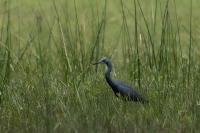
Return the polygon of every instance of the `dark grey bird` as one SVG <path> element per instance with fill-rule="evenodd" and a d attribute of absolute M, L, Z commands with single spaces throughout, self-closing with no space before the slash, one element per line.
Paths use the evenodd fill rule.
<path fill-rule="evenodd" d="M 112 89 L 114 93 L 117 97 L 119 97 L 118 93 L 119 94 L 123 97 L 122 98 L 128 101 L 132 101 L 144 103 L 148 102 L 148 101 L 144 99 L 141 95 L 130 86 L 126 84 L 125 84 L 122 82 L 117 80 L 113 80 L 111 76 L 112 68 L 112 64 L 110 60 L 104 57 L 102 58 L 97 62 L 93 64 L 95 65 L 100 64 L 105 64 L 107 67 L 107 69 L 105 73 L 105 78 L 107 82 Z"/>

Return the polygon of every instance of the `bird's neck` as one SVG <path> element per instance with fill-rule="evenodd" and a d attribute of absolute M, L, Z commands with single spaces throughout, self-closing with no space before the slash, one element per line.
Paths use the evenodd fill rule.
<path fill-rule="evenodd" d="M 110 84 L 112 81 L 111 75 L 112 69 L 112 64 L 110 63 L 107 64 L 107 69 L 105 73 L 105 77 L 107 82 Z"/>

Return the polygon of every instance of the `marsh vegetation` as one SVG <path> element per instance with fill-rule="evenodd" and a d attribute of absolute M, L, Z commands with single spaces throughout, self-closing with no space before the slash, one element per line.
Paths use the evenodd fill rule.
<path fill-rule="evenodd" d="M 199 14 L 200 4 L 200 0 L 95 0 L 36 0 L 32 1 L 18 0 L 0 0 L 0 132 L 79 132 L 83 133 L 94 132 L 113 132 L 117 133 L 138 132 L 200 132 L 200 126 L 200 43 L 200 28 L 199 24 L 200 20 Z M 111 58 L 114 66 L 113 74 L 113 78 L 122 80 L 136 87 L 149 101 L 149 105 L 142 105 L 137 103 L 125 102 L 115 97 L 112 91 L 106 83 L 103 77 L 104 67 L 91 65 L 91 63 L 96 61 L 104 56 Z"/>

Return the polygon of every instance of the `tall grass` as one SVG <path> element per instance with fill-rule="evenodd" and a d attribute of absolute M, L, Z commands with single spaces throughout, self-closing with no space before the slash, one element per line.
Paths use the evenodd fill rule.
<path fill-rule="evenodd" d="M 182 7 L 174 0 L 167 0 L 141 1 L 137 0 L 99 1 L 62 0 L 58 1 L 51 1 L 50 4 L 45 2 L 38 2 L 37 6 L 30 11 L 28 16 L 24 17 L 26 14 L 24 10 L 19 7 L 19 12 L 15 11 L 16 2 L 12 1 L 0 2 L 5 9 L 0 11 L 0 91 L 0 132 L 118 132 L 198 132 L 200 119 L 199 112 L 200 110 L 199 101 L 200 103 L 199 78 L 200 65 L 198 53 L 194 51 L 198 48 L 198 37 L 195 33 L 194 4 L 199 3 L 196 1 L 184 2 L 189 5 Z M 91 63 L 96 61 L 103 56 L 107 56 L 112 60 L 113 66 L 113 78 L 122 80 L 134 86 L 144 97 L 151 102 L 147 105 L 141 105 L 137 103 L 127 102 L 117 98 L 113 95 L 111 90 L 103 79 L 104 67 L 91 65 Z M 185 14 L 189 14 L 189 17 L 180 15 L 179 9 Z"/>
<path fill-rule="evenodd" d="M 10 19 L 9 2 L 10 1 L 4 3 L 4 4 L 6 8 L 7 13 L 8 11 L 6 21 L 7 21 L 5 25 L 6 25 L 5 27 L 5 31 L 2 31 L 4 30 L 2 27 L 1 34 L 1 40 L 5 39 L 4 40 L 5 42 L 4 46 L 1 51 L 2 56 L 1 71 L 1 84 L 0 95 L 1 93 L 0 98 L 0 103 L 2 102 L 3 98 L 3 94 L 6 88 L 4 87 L 9 84 L 10 80 L 10 76 L 11 68 L 10 66 L 12 65 L 11 58 L 11 49 L 12 51 L 11 44 L 11 34 Z M 4 38 L 3 34 L 5 32 L 5 36 Z M 4 23 L 3 22 L 2 26 L 3 28 Z"/>

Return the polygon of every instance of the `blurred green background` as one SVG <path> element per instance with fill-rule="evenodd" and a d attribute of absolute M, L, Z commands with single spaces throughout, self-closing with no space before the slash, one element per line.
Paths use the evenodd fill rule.
<path fill-rule="evenodd" d="M 199 12 L 200 6 L 200 1 L 196 0 L 106 0 L 36 0 L 32 1 L 24 0 L 0 0 L 0 132 L 95 132 L 154 132 L 200 132 L 200 87 L 199 83 L 200 75 L 200 60 L 199 46 L 200 18 Z M 127 102 L 115 97 L 112 91 L 104 80 L 103 74 L 105 70 L 104 66 L 94 66 L 90 64 L 105 56 L 111 58 L 113 65 L 113 79 L 119 79 L 134 86 L 151 103 L 144 105 L 140 105 L 139 103 Z"/>

